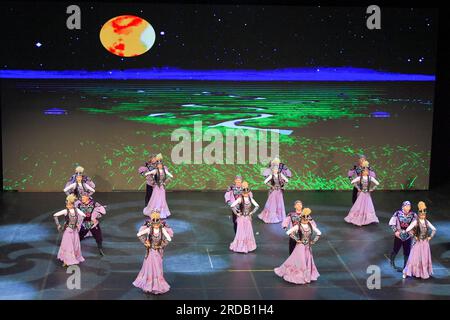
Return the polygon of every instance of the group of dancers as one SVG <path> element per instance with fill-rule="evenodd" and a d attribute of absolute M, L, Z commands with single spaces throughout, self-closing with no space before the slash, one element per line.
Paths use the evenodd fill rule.
<path fill-rule="evenodd" d="M 84 174 L 84 167 L 78 166 L 75 171 L 66 184 L 64 190 L 66 195 L 65 208 L 57 212 L 53 215 L 58 231 L 63 232 L 61 243 L 58 253 L 57 258 L 63 262 L 63 266 L 68 266 L 78 264 L 85 260 L 82 254 L 80 241 L 87 237 L 93 236 L 97 244 L 98 250 L 101 256 L 105 256 L 102 245 L 103 238 L 100 226 L 100 221 L 106 213 L 105 207 L 93 199 L 93 195 L 95 192 L 95 184 L 90 177 Z M 62 226 L 58 217 L 64 216 L 64 223 Z"/>
<path fill-rule="evenodd" d="M 257 217 L 265 223 L 279 223 L 289 238 L 289 257 L 278 267 L 274 268 L 274 273 L 290 283 L 303 284 L 317 280 L 320 275 L 314 262 L 312 247 L 319 239 L 322 234 L 311 214 L 311 209 L 304 207 L 301 200 L 295 200 L 293 211 L 286 214 L 283 195 L 285 186 L 293 175 L 288 167 L 276 156 L 263 172 L 264 182 L 269 188 L 268 198 L 262 211 Z M 154 154 L 138 171 L 146 179 L 146 193 L 143 213 L 146 219 L 136 235 L 146 248 L 143 264 L 133 285 L 148 293 L 161 294 L 169 291 L 170 287 L 163 275 L 163 255 L 165 247 L 172 241 L 173 233 L 166 220 L 171 214 L 166 199 L 166 185 L 173 177 L 164 164 L 162 154 Z M 95 185 L 91 179 L 83 173 L 84 169 L 78 166 L 74 175 L 69 179 L 64 190 L 67 195 L 66 208 L 54 214 L 58 230 L 64 231 L 58 256 L 65 266 L 79 263 L 84 261 L 79 240 L 91 235 L 95 238 L 100 254 L 104 255 L 102 247 L 102 237 L 99 220 L 106 212 L 105 207 L 93 200 L 92 196 L 95 191 Z M 429 241 L 435 236 L 436 229 L 427 219 L 426 205 L 422 200 L 418 204 L 418 214 L 412 212 L 410 201 L 404 201 L 401 210 L 396 211 L 388 223 L 394 233 L 394 244 L 390 257 L 390 262 L 393 268 L 403 273 L 403 277 L 411 276 L 426 279 L 433 273 Z M 237 174 L 233 184 L 228 187 L 224 196 L 226 205 L 230 206 L 235 236 L 228 248 L 232 251 L 242 253 L 252 252 L 257 248 L 252 225 L 252 218 L 259 208 L 247 181 Z M 365 156 L 361 155 L 358 162 L 348 173 L 349 182 L 354 186 L 352 198 L 353 205 L 344 220 L 357 226 L 379 223 L 370 194 L 379 186 L 375 172 L 370 166 Z M 395 257 L 403 246 L 404 263 L 403 268 L 396 268 Z M 65 224 L 61 226 L 58 218 L 61 214 L 65 216 Z"/>

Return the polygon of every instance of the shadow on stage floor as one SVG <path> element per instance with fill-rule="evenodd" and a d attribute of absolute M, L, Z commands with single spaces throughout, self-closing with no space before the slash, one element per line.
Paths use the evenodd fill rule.
<path fill-rule="evenodd" d="M 107 205 L 107 213 L 102 222 L 105 256 L 99 257 L 93 238 L 82 240 L 82 251 L 86 261 L 81 264 L 81 289 L 69 290 L 65 284 L 69 276 L 56 258 L 61 236 L 56 230 L 52 217 L 53 213 L 63 208 L 65 195 L 53 193 L 5 193 L 1 196 L 0 255 L 0 299 L 239 299 L 450 299 L 449 261 L 450 225 L 449 214 L 450 200 L 446 192 L 417 191 L 405 192 L 373 192 L 373 198 L 380 224 L 360 227 L 347 224 L 343 219 L 351 206 L 351 192 L 309 192 L 285 192 L 285 204 L 290 209 L 295 199 L 300 199 L 310 208 L 323 236 L 313 248 L 314 259 L 320 274 L 318 281 L 305 285 L 293 285 L 274 275 L 273 268 L 278 266 L 288 257 L 288 239 L 279 224 L 268 225 L 256 218 L 252 221 L 258 248 L 254 253 L 240 254 L 229 251 L 228 247 L 234 236 L 229 209 L 224 205 L 222 192 L 168 192 L 167 196 L 172 215 L 167 221 L 174 231 L 174 239 L 164 253 L 165 277 L 172 289 L 162 296 L 148 295 L 131 285 L 141 266 L 145 250 L 136 237 L 136 232 L 145 219 L 142 214 L 144 193 L 96 193 L 96 200 Z M 404 200 L 411 200 L 415 209 L 418 200 L 425 200 L 429 209 L 429 219 L 437 229 L 437 234 L 431 243 L 434 277 L 424 280 L 409 278 L 403 281 L 401 274 L 391 269 L 387 256 L 392 247 L 393 237 L 387 224 L 394 210 L 398 209 Z M 369 275 L 366 271 L 370 264 L 381 268 L 381 289 L 368 289 L 366 283 Z M 267 192 L 255 192 L 255 198 L 263 208 L 267 198 Z M 401 251 L 397 257 L 398 265 L 403 263 Z"/>

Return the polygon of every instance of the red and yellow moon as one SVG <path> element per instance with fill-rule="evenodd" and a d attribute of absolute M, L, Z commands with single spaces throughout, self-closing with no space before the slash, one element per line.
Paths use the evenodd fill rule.
<path fill-rule="evenodd" d="M 102 27 L 100 31 L 100 40 L 103 46 L 110 52 L 118 56 L 125 57 L 129 57 L 138 56 L 148 51 L 153 45 L 155 41 L 155 32 L 152 26 L 145 20 L 139 17 L 131 15 L 121 15 L 113 18 L 107 21 Z"/>

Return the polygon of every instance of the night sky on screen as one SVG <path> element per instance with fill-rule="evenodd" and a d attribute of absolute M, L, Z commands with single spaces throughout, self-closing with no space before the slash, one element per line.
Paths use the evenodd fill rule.
<path fill-rule="evenodd" d="M 366 26 L 366 7 L 310 7 L 292 6 L 172 4 L 163 5 L 119 3 L 114 4 L 81 2 L 81 30 L 69 30 L 66 26 L 66 7 L 74 3 L 22 4 L 17 2 L 0 4 L 3 31 L 3 44 L 1 54 L 1 69 L 78 70 L 141 69 L 159 67 L 173 67 L 187 69 L 263 69 L 315 67 L 344 67 L 367 68 L 395 72 L 421 73 L 434 74 L 437 34 L 437 10 L 420 8 L 381 8 L 381 30 L 369 30 Z M 109 53 L 102 45 L 99 39 L 99 32 L 103 24 L 110 19 L 123 14 L 136 15 L 148 21 L 156 31 L 156 42 L 148 52 L 138 57 L 122 58 Z"/>

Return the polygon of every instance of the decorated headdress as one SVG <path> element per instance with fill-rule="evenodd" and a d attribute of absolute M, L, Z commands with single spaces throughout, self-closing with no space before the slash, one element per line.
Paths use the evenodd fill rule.
<path fill-rule="evenodd" d="M 300 200 L 296 200 L 294 203 L 294 207 L 297 203 L 301 203 L 303 205 L 302 201 Z"/>
<path fill-rule="evenodd" d="M 154 156 L 157 161 L 162 161 L 163 157 L 161 153 L 159 153 Z"/>
<path fill-rule="evenodd" d="M 301 215 L 299 216 L 304 217 L 308 218 L 309 217 L 311 213 L 311 209 L 309 208 L 304 208 L 302 211 Z"/>
<path fill-rule="evenodd" d="M 366 160 L 362 162 L 362 167 L 364 168 L 368 168 L 369 166 L 369 162 Z"/>
<path fill-rule="evenodd" d="M 418 204 L 418 209 L 419 213 L 425 213 L 426 215 L 427 211 L 426 209 L 427 209 L 425 202 L 421 201 Z"/>
<path fill-rule="evenodd" d="M 278 167 L 281 161 L 280 160 L 278 156 L 277 156 L 272 160 L 271 160 L 270 164 L 271 168 Z"/>
<path fill-rule="evenodd" d="M 242 192 L 250 192 L 250 189 L 247 181 L 243 181 L 242 184 Z"/>
<path fill-rule="evenodd" d="M 84 190 L 80 192 L 80 196 L 89 196 L 87 197 L 91 198 L 92 194 L 90 191 Z"/>
<path fill-rule="evenodd" d="M 160 211 L 157 209 L 153 209 L 150 215 L 151 223 L 159 223 L 160 221 Z"/>
<path fill-rule="evenodd" d="M 71 204 L 75 203 L 76 199 L 77 201 L 77 197 L 73 194 L 71 194 L 67 196 L 66 199 L 66 203 L 73 203 Z"/>
<path fill-rule="evenodd" d="M 402 210 L 405 206 L 410 205 L 411 205 L 410 201 L 404 201 L 402 204 Z"/>
<path fill-rule="evenodd" d="M 84 172 L 84 168 L 81 166 L 77 166 L 75 169 L 75 173 L 78 174 L 83 174 Z"/>

